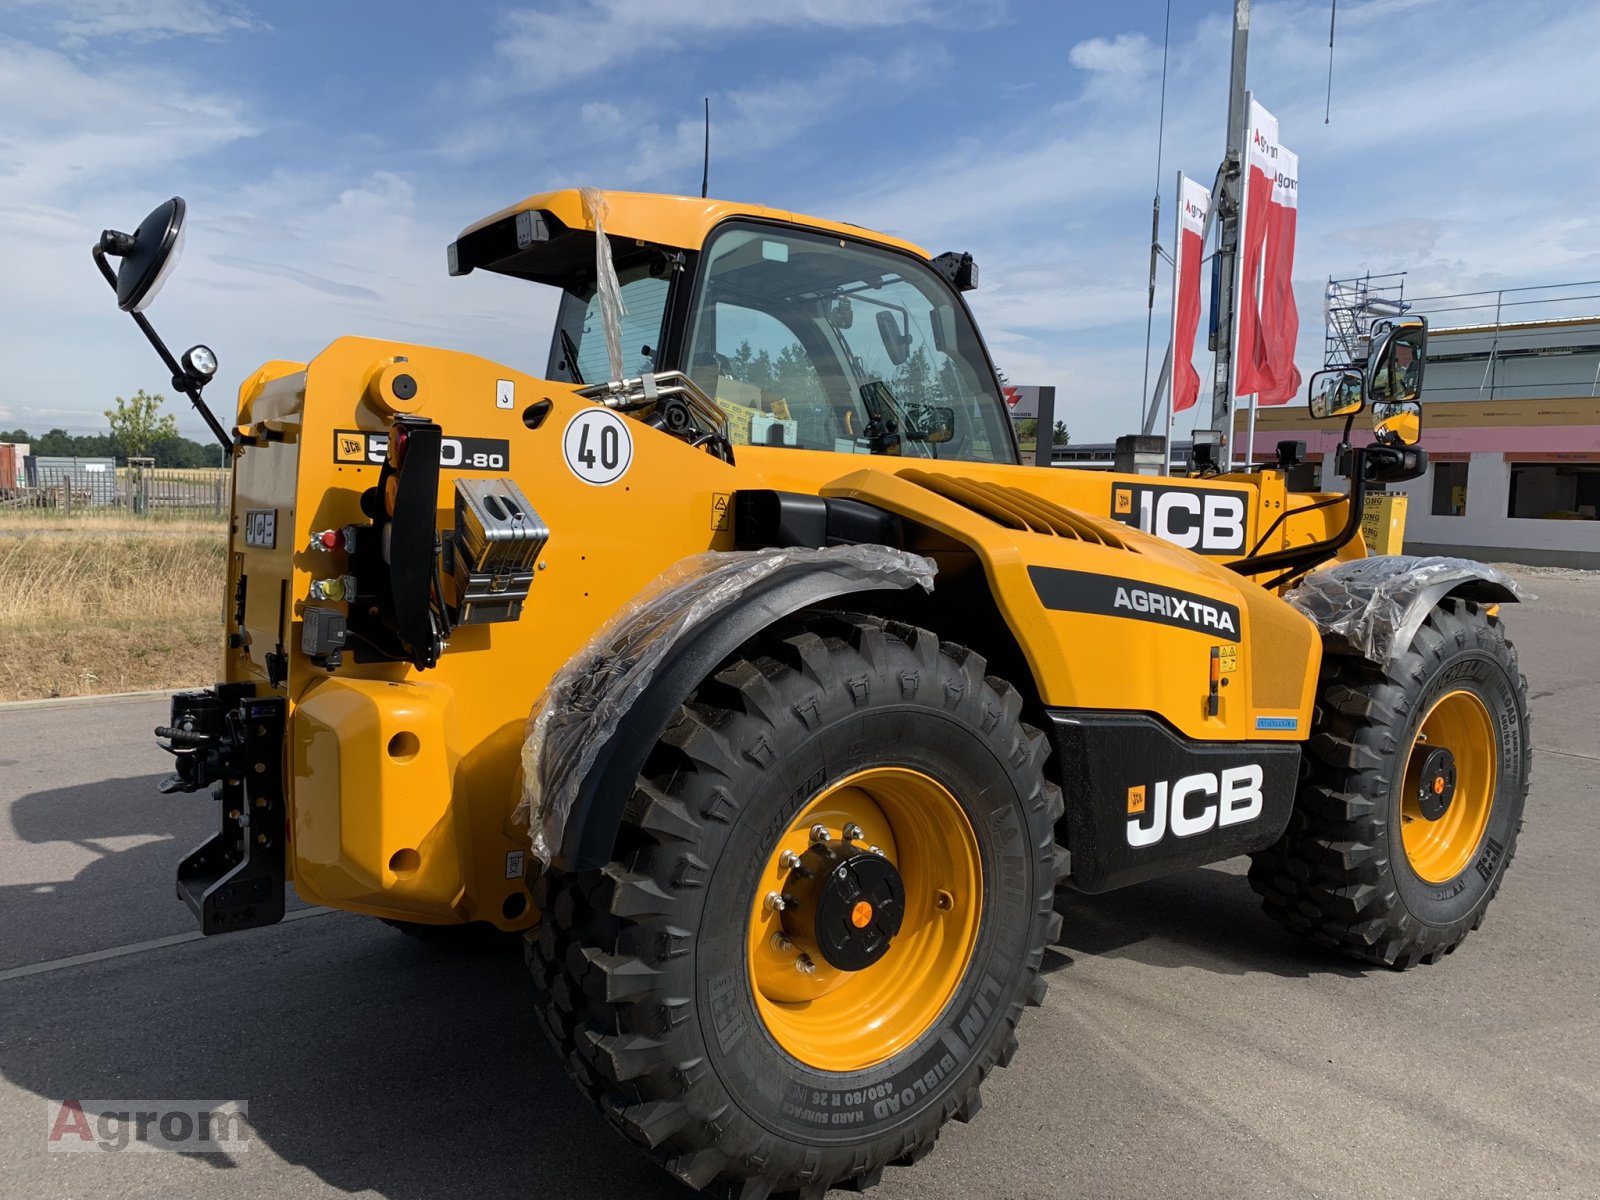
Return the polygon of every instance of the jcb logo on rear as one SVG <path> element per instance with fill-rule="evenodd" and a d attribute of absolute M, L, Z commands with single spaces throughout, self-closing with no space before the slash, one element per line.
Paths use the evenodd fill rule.
<path fill-rule="evenodd" d="M 1245 547 L 1249 492 L 1235 489 L 1194 489 L 1162 485 L 1115 483 L 1112 488 L 1111 516 L 1119 522 L 1136 527 L 1179 546 L 1209 555 L 1243 554 Z"/>
<path fill-rule="evenodd" d="M 1220 775 L 1209 773 L 1191 774 L 1174 782 L 1156 781 L 1150 795 L 1143 784 L 1128 789 L 1127 843 L 1136 849 L 1156 845 L 1170 832 L 1176 838 L 1193 837 L 1219 827 L 1226 827 L 1254 820 L 1262 814 L 1264 771 L 1258 764 L 1223 769 Z"/>

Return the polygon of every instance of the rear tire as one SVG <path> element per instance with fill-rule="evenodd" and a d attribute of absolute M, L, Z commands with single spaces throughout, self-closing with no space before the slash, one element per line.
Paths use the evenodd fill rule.
<path fill-rule="evenodd" d="M 1047 740 L 1020 722 L 1021 698 L 974 654 L 923 631 L 862 616 L 829 613 L 764 638 L 701 685 L 663 733 L 627 807 L 613 862 L 599 871 L 548 875 L 535 885 L 543 922 L 527 943 L 540 1017 L 574 1079 L 621 1132 L 682 1181 L 746 1198 L 786 1193 L 820 1197 L 830 1186 L 871 1187 L 889 1164 L 911 1164 L 931 1150 L 943 1123 L 977 1113 L 979 1084 L 993 1067 L 1010 1061 L 1022 1007 L 1043 998 L 1042 957 L 1061 926 L 1051 902 L 1061 862 L 1052 833 L 1062 809 L 1061 792 L 1043 778 Z M 758 997 L 766 949 L 796 952 L 763 901 L 778 858 L 833 791 L 869 795 L 874 774 L 931 779 L 950 805 L 951 840 L 924 834 L 924 850 L 970 843 L 982 884 L 974 896 L 928 891 L 941 911 L 971 914 L 942 970 L 949 1001 L 911 1012 L 896 1044 L 819 1038 L 814 1057 L 844 1069 L 808 1062 L 808 1026 L 774 1021 L 771 997 Z M 920 887 L 910 837 L 901 850 L 905 920 L 881 959 L 845 974 L 841 990 L 910 966 Z M 797 1001 L 795 1013 L 836 1001 Z M 826 870 L 802 875 L 828 887 Z"/>
<path fill-rule="evenodd" d="M 1325 660 L 1303 778 L 1286 832 L 1275 845 L 1254 855 L 1248 878 L 1267 912 L 1287 928 L 1351 956 L 1398 969 L 1435 962 L 1479 927 L 1512 859 L 1523 815 L 1532 758 L 1526 683 L 1499 619 L 1477 603 L 1447 598 L 1430 614 L 1407 651 L 1384 668 L 1357 658 L 1330 656 Z"/>

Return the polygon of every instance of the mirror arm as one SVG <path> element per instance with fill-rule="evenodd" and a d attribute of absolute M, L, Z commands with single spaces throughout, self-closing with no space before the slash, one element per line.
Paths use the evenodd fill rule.
<path fill-rule="evenodd" d="M 1243 575 L 1254 575 L 1285 568 L 1290 576 L 1299 573 L 1295 568 L 1309 569 L 1347 545 L 1360 529 L 1366 491 L 1365 465 L 1366 449 L 1341 445 L 1341 451 L 1348 451 L 1351 468 L 1348 477 L 1350 481 L 1349 505 L 1345 526 L 1331 538 L 1305 546 L 1246 557 L 1226 564 L 1229 569 Z M 1283 580 L 1273 580 L 1274 586 Z"/>
<path fill-rule="evenodd" d="M 222 447 L 232 455 L 234 441 L 202 398 L 201 387 L 180 367 L 162 340 L 142 313 L 132 312 L 131 316 L 171 373 L 173 386 L 185 394 L 202 417 Z M 117 277 L 107 261 L 103 240 L 92 251 L 97 266 L 115 293 L 117 287 Z"/>

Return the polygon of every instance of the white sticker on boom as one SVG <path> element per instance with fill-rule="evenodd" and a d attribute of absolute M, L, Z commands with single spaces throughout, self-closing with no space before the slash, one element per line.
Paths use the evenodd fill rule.
<path fill-rule="evenodd" d="M 515 385 L 513 380 L 499 379 L 496 385 L 496 407 L 500 409 L 512 409 L 515 404 Z"/>
<path fill-rule="evenodd" d="M 520 850 L 507 851 L 506 857 L 505 878 L 510 879 L 522 878 L 525 873 L 525 852 Z"/>
<path fill-rule="evenodd" d="M 631 436 L 627 421 L 606 408 L 583 410 L 569 421 L 563 435 L 563 451 L 567 465 L 580 480 L 593 485 L 608 485 L 620 479 L 629 469 L 633 451 Z"/>

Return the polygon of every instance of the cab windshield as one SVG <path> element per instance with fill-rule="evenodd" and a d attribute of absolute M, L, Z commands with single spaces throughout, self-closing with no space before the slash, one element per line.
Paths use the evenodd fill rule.
<path fill-rule="evenodd" d="M 990 462 L 1017 461 L 997 382 L 968 314 L 944 280 L 914 258 L 840 238 L 731 223 L 720 228 L 704 252 L 702 281 L 691 318 L 687 349 L 688 372 L 728 415 L 731 441 L 740 444 Z"/>

